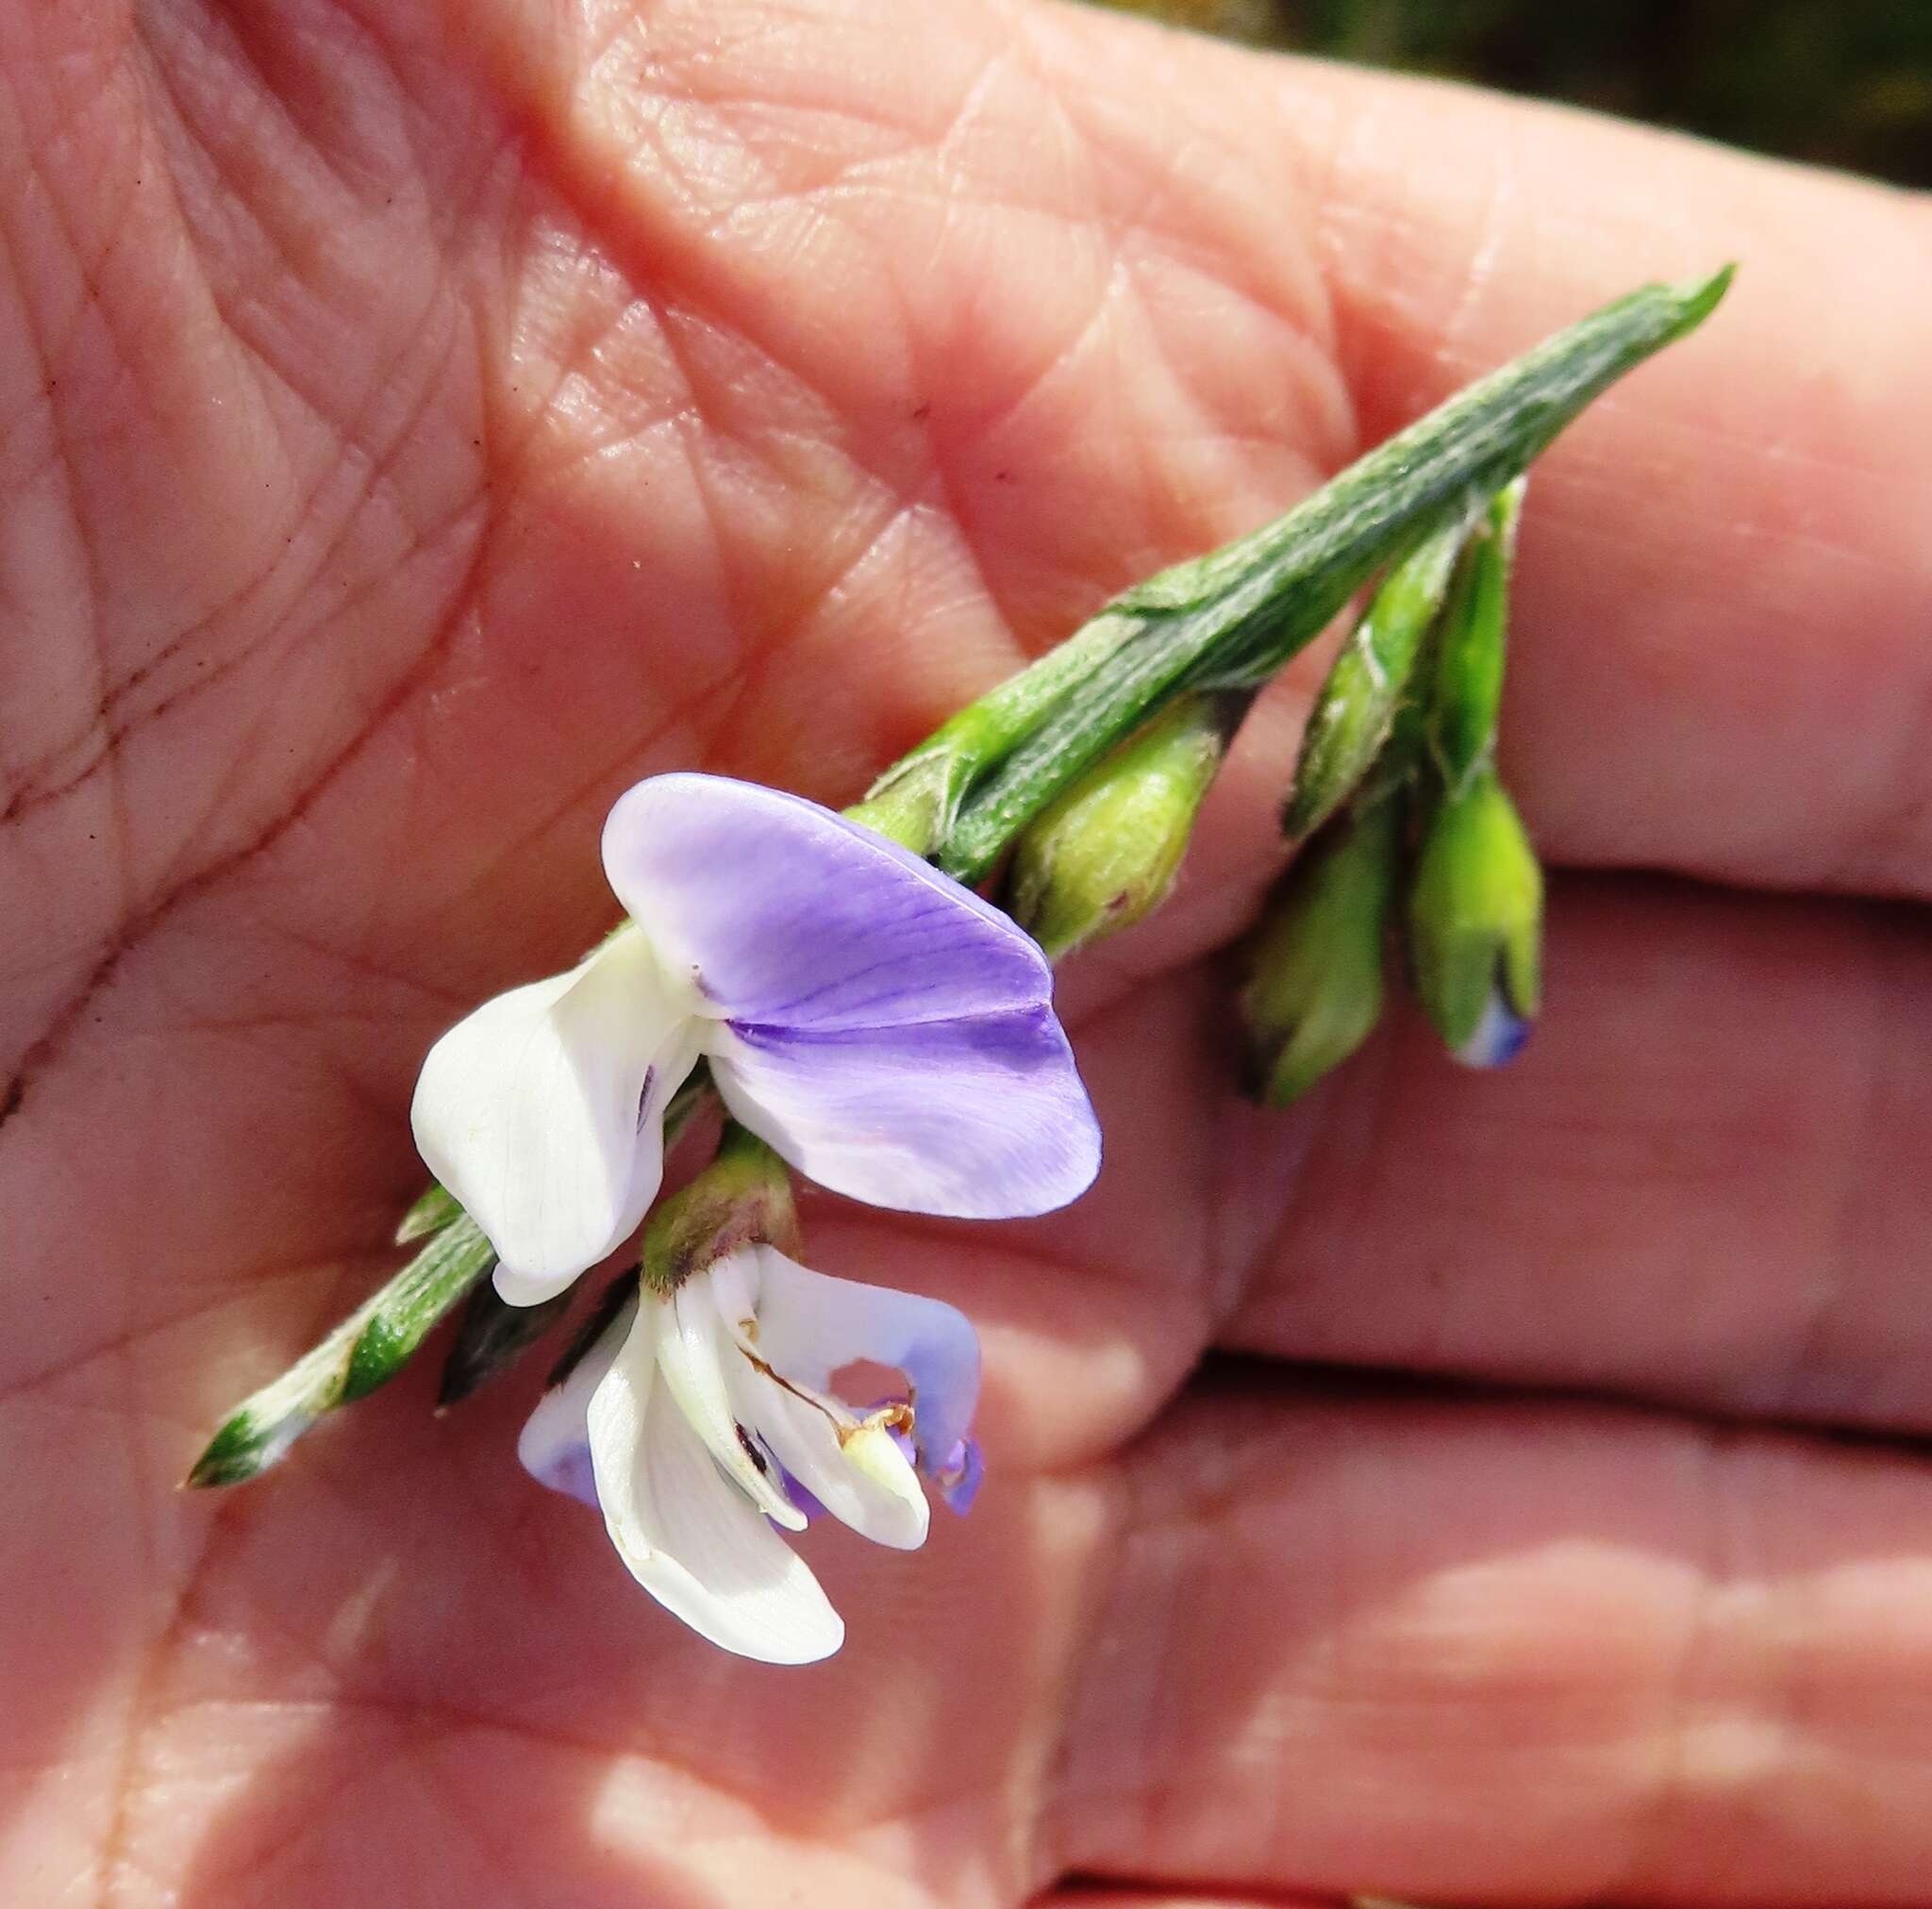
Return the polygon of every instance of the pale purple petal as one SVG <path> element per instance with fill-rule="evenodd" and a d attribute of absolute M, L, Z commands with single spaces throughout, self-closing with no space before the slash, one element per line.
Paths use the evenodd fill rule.
<path fill-rule="evenodd" d="M 602 852 L 611 887 L 669 964 L 692 971 L 719 1013 L 759 1023 L 828 1029 L 868 1028 L 905 1018 L 906 1007 L 972 1012 L 1043 1004 L 1051 998 L 1051 971 L 1037 944 L 1006 915 L 887 838 L 801 797 L 756 784 L 695 773 L 672 773 L 641 782 L 617 801 L 605 824 Z"/>
<path fill-rule="evenodd" d="M 633 1292 L 561 1383 L 545 1391 L 519 1436 L 517 1452 L 520 1462 L 537 1480 L 594 1508 L 598 1507 L 587 1423 L 591 1400 L 629 1336 L 637 1315 L 638 1302 Z"/>
<path fill-rule="evenodd" d="M 758 1270 L 758 1352 L 777 1373 L 819 1391 L 830 1391 L 833 1373 L 850 1363 L 868 1361 L 894 1368 L 906 1374 L 915 1416 L 915 1436 L 923 1469 L 930 1469 L 936 1456 L 944 1460 L 967 1436 L 980 1389 L 980 1355 L 977 1336 L 969 1320 L 956 1308 L 927 1297 L 831 1277 L 798 1265 L 769 1246 L 753 1249 Z"/>
<path fill-rule="evenodd" d="M 1061 1207 L 1090 1186 L 1100 1164 L 1100 1130 L 1052 1008 L 833 1031 L 733 1026 L 729 1046 L 712 1049 L 711 1076 L 732 1115 L 819 1185 L 873 1205 L 965 1220 L 1011 1220 Z"/>
<path fill-rule="evenodd" d="M 1051 1004 L 1052 972 L 1038 946 L 1001 912 L 888 839 L 791 794 L 712 776 L 668 775 L 637 786 L 613 807 L 603 839 L 608 879 L 674 972 L 692 978 L 719 1024 L 708 1043 L 720 1092 L 735 1116 L 820 1185 L 877 1205 L 956 1217 L 1006 1218 L 1049 1211 L 1079 1196 L 1098 1170 L 1099 1129 Z"/>
<path fill-rule="evenodd" d="M 1533 1023 L 1513 1012 L 1499 988 L 1492 990 L 1477 1025 L 1468 1040 L 1454 1051 L 1456 1060 L 1474 1069 L 1493 1069 L 1505 1066 L 1516 1057 L 1529 1038 Z"/>
<path fill-rule="evenodd" d="M 984 1480 L 984 1460 L 976 1440 L 966 1438 L 958 1441 L 940 1462 L 933 1465 L 928 1472 L 942 1500 L 953 1513 L 962 1517 L 970 1511 Z"/>

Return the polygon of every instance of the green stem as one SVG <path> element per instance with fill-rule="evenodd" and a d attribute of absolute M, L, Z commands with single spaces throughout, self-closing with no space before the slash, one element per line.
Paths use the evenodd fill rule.
<path fill-rule="evenodd" d="M 1014 836 L 1078 774 L 1175 696 L 1191 688 L 1249 688 L 1266 680 L 1324 627 L 1362 583 L 1457 509 L 1470 491 L 1495 491 L 1524 469 L 1572 419 L 1614 381 L 1699 323 L 1724 293 L 1729 268 L 1690 286 L 1648 286 L 1600 310 L 1457 396 L 1372 452 L 1291 512 L 1224 548 L 1174 567 L 1123 594 L 1095 622 L 1106 628 L 1105 666 L 1076 671 L 1049 721 L 1040 718 L 979 787 L 970 788 L 933 856 L 941 869 L 969 884 L 984 880 Z M 1093 624 L 1074 639 L 1085 651 Z"/>
<path fill-rule="evenodd" d="M 275 1464 L 311 1425 L 337 1407 L 366 1396 L 396 1375 L 440 1321 L 467 1298 L 476 1295 L 443 1378 L 444 1403 L 454 1383 L 470 1391 L 531 1342 L 531 1336 L 504 1331 L 480 1284 L 495 1267 L 494 1252 L 477 1225 L 445 1190 L 433 1185 L 412 1206 L 399 1233 L 425 1242 L 380 1289 L 272 1383 L 243 1401 L 225 1419 L 185 1481 L 191 1486 L 228 1486 L 251 1480 Z M 702 1067 L 673 1098 L 664 1118 L 667 1154 L 712 1092 L 708 1074 Z M 558 1316 L 553 1309 L 544 1315 L 544 1325 Z"/>

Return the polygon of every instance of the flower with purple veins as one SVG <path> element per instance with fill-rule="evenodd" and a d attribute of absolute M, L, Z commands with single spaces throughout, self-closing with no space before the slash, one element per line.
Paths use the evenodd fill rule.
<path fill-rule="evenodd" d="M 645 1287 L 624 1305 L 586 1354 L 540 1403 L 519 1439 L 519 1458 L 539 1480 L 598 1508 L 625 1568 L 655 1599 L 716 1645 L 773 1664 L 815 1662 L 840 1649 L 844 1626 L 813 1575 L 781 1536 L 823 1509 L 865 1536 L 896 1549 L 918 1549 L 928 1532 L 924 1476 L 961 1513 L 980 1483 L 982 1461 L 969 1432 L 981 1373 L 977 1338 L 967 1318 L 942 1302 L 813 1272 L 767 1246 L 742 1248 L 689 1279 L 668 1297 Z M 907 1396 L 869 1409 L 850 1406 L 831 1390 L 835 1373 L 860 1360 L 894 1368 L 906 1375 Z"/>
<path fill-rule="evenodd" d="M 496 996 L 442 1036 L 425 1059 L 411 1120 L 423 1158 L 485 1233 L 498 1255 L 497 1291 L 510 1304 L 537 1304 L 622 1244 L 643 1218 L 662 1180 L 662 1118 L 672 1095 L 703 1058 L 729 1112 L 807 1177 L 878 1207 L 961 1218 L 1010 1218 L 1047 1212 L 1079 1196 L 1098 1170 L 1098 1126 L 1051 1004 L 1051 971 L 1038 945 L 1005 915 L 889 838 L 797 796 L 726 778 L 675 772 L 639 783 L 614 805 L 602 835 L 605 872 L 631 919 L 573 971 Z"/>

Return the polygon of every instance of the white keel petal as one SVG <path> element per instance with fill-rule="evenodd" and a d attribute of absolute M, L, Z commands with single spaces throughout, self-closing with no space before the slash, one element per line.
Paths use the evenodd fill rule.
<path fill-rule="evenodd" d="M 810 1571 L 718 1466 L 667 1386 L 651 1379 L 651 1363 L 631 1353 L 641 1334 L 635 1335 L 591 1401 L 590 1430 L 598 1493 L 613 1542 L 632 1576 L 661 1604 L 720 1648 L 760 1661 L 784 1664 L 812 1663 L 839 1650 L 844 1627 Z"/>

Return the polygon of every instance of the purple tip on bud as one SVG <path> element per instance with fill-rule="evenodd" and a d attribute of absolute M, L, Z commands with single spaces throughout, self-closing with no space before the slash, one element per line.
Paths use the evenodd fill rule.
<path fill-rule="evenodd" d="M 1479 1069 L 1496 1069 L 1507 1065 L 1520 1054 L 1530 1035 L 1534 1023 L 1511 1010 L 1499 989 L 1491 992 L 1481 1018 L 1470 1038 L 1455 1053 L 1456 1058 L 1465 1066 Z"/>

